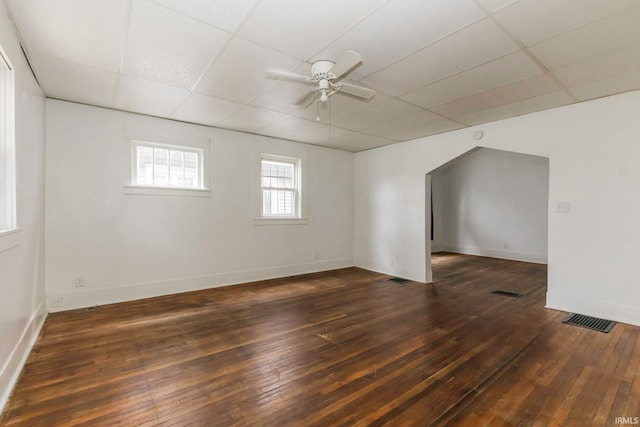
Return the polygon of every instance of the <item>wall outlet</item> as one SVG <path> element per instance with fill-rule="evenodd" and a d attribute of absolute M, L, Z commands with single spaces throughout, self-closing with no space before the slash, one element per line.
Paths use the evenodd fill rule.
<path fill-rule="evenodd" d="M 556 202 L 556 212 L 559 213 L 569 213 L 570 211 L 570 203 L 568 202 Z"/>
<path fill-rule="evenodd" d="M 392 258 L 390 261 L 390 265 L 393 266 L 394 266 L 395 262 Z"/>
<path fill-rule="evenodd" d="M 57 297 L 55 297 L 53 301 L 53 308 L 61 308 L 63 304 L 63 297 L 61 296 Z"/>
<path fill-rule="evenodd" d="M 73 283 L 75 288 L 85 287 L 85 278 L 81 276 L 78 276 L 73 278 Z"/>
<path fill-rule="evenodd" d="M 319 259 L 319 255 L 320 254 L 316 253 L 314 255 L 314 260 L 318 261 L 317 260 Z"/>
<path fill-rule="evenodd" d="M 504 243 L 503 246 L 504 249 L 509 249 L 509 243 Z"/>

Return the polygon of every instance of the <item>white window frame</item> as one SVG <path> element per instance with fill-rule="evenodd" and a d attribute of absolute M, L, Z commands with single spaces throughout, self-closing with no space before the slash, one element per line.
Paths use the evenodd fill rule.
<path fill-rule="evenodd" d="M 161 134 L 125 129 L 124 164 L 124 175 L 123 194 L 128 195 L 148 195 L 210 197 L 210 139 L 194 136 Z M 189 152 L 198 152 L 201 188 L 139 184 L 135 183 L 137 160 L 137 146 L 145 146 Z"/>
<path fill-rule="evenodd" d="M 257 177 L 256 182 L 256 188 L 254 200 L 254 225 L 303 225 L 308 223 L 306 216 L 306 171 L 305 164 L 306 156 L 301 153 L 293 153 L 296 157 L 267 153 L 260 153 L 255 169 Z M 295 215 L 291 216 L 287 216 L 263 215 L 262 161 L 271 161 L 276 162 L 289 163 L 294 166 L 295 200 Z"/>
<path fill-rule="evenodd" d="M 0 210 L 0 237 L 14 235 L 10 237 L 3 238 L 0 244 L 0 252 L 14 246 L 15 232 L 21 231 L 17 224 L 16 204 L 16 167 L 15 144 L 15 70 L 5 52 L 0 45 L 0 91 L 1 95 L 0 100 Z"/>

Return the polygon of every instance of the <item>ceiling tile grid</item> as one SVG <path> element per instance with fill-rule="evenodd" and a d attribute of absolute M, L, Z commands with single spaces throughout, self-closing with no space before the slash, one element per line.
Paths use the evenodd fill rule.
<path fill-rule="evenodd" d="M 359 151 L 640 88 L 640 0 L 363 0 L 314 2 L 305 0 L 59 0 L 7 0 L 20 40 L 42 88 L 49 97 L 348 150 Z M 338 60 L 348 49 L 362 54 L 363 60 L 344 80 L 376 90 L 374 98 L 365 100 L 337 92 L 326 102 L 303 107 L 296 104 L 314 88 L 304 83 L 266 78 L 265 70 L 274 67 L 309 76 L 314 60 Z"/>

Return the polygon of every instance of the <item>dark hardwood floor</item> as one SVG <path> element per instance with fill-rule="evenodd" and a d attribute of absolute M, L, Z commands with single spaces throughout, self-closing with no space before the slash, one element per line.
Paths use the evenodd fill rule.
<path fill-rule="evenodd" d="M 544 309 L 547 266 L 510 261 L 442 253 L 433 256 L 435 284 L 391 283 L 388 276 L 354 268 L 123 303 L 50 315 L 1 419 L 1 425 L 110 425 L 141 426 L 170 425 L 259 426 L 470 425 L 616 425 L 615 416 L 640 417 L 640 328 L 618 323 L 609 335 L 562 324 L 566 313 Z M 526 296 L 516 299 L 490 294 L 495 288 L 522 293 Z"/>

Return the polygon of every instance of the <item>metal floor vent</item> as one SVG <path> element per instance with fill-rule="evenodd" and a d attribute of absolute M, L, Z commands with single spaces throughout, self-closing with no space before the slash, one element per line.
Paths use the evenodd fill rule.
<path fill-rule="evenodd" d="M 572 325 L 578 326 L 605 333 L 609 333 L 613 327 L 616 323 L 616 322 L 609 320 L 597 318 L 579 314 L 572 314 L 561 322 Z"/>
<path fill-rule="evenodd" d="M 525 295 L 513 292 L 500 290 L 495 290 L 491 292 L 493 294 L 510 297 L 513 298 L 520 298 L 524 296 Z"/>
<path fill-rule="evenodd" d="M 389 279 L 389 281 L 395 282 L 398 283 L 405 283 L 409 281 L 410 280 L 406 279 L 398 277 L 394 277 Z"/>

